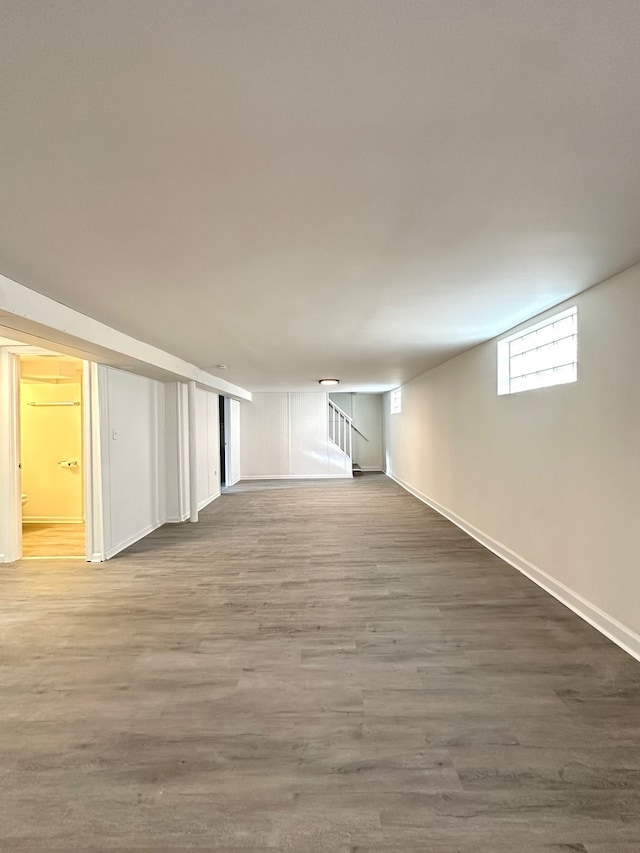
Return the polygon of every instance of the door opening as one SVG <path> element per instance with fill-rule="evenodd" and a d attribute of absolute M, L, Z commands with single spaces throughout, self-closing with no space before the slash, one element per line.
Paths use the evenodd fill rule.
<path fill-rule="evenodd" d="M 83 433 L 83 361 L 64 355 L 38 355 L 26 354 L 19 357 L 19 426 L 21 493 L 22 550 L 23 558 L 44 557 L 86 557 Z"/>
<path fill-rule="evenodd" d="M 225 408 L 225 397 L 220 394 L 218 398 L 219 408 L 219 432 L 220 482 L 220 488 L 226 487 L 227 483 L 226 446 L 227 448 L 226 435 Z"/>

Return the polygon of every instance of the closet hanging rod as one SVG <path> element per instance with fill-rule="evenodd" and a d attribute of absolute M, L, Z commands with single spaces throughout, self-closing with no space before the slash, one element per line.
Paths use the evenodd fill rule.
<path fill-rule="evenodd" d="M 63 406 L 79 406 L 81 402 L 67 401 L 61 401 L 59 402 L 41 402 L 43 403 L 35 402 L 28 402 L 27 405 L 37 407 Z"/>

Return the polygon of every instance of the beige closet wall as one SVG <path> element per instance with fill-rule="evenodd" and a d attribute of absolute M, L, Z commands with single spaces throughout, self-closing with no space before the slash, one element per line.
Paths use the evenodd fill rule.
<path fill-rule="evenodd" d="M 58 402 L 81 402 L 81 383 L 53 384 L 22 381 L 20 399 L 21 446 L 21 491 L 29 496 L 23 508 L 23 520 L 28 521 L 83 522 L 82 421 L 82 406 L 51 406 L 42 404 Z M 72 467 L 60 466 L 60 462 L 65 460 L 78 463 Z"/>

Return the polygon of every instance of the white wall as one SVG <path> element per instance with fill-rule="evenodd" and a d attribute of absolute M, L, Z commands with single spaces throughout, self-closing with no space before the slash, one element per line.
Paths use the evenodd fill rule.
<path fill-rule="evenodd" d="M 287 476 L 289 472 L 289 396 L 287 392 L 255 393 L 251 404 L 241 404 L 241 478 L 270 478 Z"/>
<path fill-rule="evenodd" d="M 95 458 L 97 490 L 103 507 L 95 506 L 97 528 L 104 531 L 104 556 L 111 557 L 167 521 L 185 521 L 189 514 L 189 445 L 187 384 L 178 382 L 165 383 L 102 365 L 91 367 L 96 371 L 99 403 L 99 443 Z M 198 464 L 197 497 L 199 509 L 220 495 L 219 472 L 219 419 L 217 394 L 198 388 L 196 392 L 196 449 Z M 17 368 L 12 356 L 0 347 L 0 496 L 2 509 L 19 499 L 18 479 L 10 476 L 17 438 L 11 416 L 11 402 L 17 386 Z M 17 546 L 13 532 L 14 522 L 6 511 L 0 513 L 0 562 L 14 559 Z M 239 454 L 239 440 L 235 440 L 235 454 Z M 103 554 L 101 546 L 95 557 L 99 560 Z M 233 430 L 238 430 L 237 410 Z M 233 400 L 232 407 L 240 406 Z"/>
<path fill-rule="evenodd" d="M 499 397 L 496 393 L 496 342 L 484 344 L 407 383 L 402 390 L 402 414 L 389 415 L 387 394 L 385 408 L 387 472 L 455 520 L 519 568 L 523 570 L 635 654 L 640 656 L 640 544 L 635 527 L 640 509 L 640 397 L 637 373 L 640 362 L 640 266 L 635 267 L 543 315 L 577 304 L 579 328 L 578 383 Z"/>
<path fill-rule="evenodd" d="M 228 406 L 229 422 L 227 425 L 227 438 L 229 445 L 230 451 L 228 455 L 229 469 L 227 473 L 227 485 L 231 486 L 239 481 L 241 476 L 241 459 L 240 455 L 241 441 L 241 433 L 240 424 L 241 410 L 240 403 L 235 400 L 228 400 Z"/>
<path fill-rule="evenodd" d="M 165 462 L 166 500 L 166 521 L 174 523 L 186 521 L 190 511 L 188 398 L 187 383 L 164 383 Z M 218 395 L 197 387 L 196 392 L 196 435 L 197 479 L 196 483 L 198 508 L 201 509 L 220 495 L 219 468 L 219 428 Z"/>
<path fill-rule="evenodd" d="M 196 440 L 197 456 L 197 491 L 198 509 L 201 509 L 220 495 L 219 456 L 219 418 L 218 395 L 197 387 L 196 392 L 196 420 L 197 436 Z"/>
<path fill-rule="evenodd" d="M 351 467 L 346 458 L 338 449 L 330 445 L 328 434 L 328 394 L 321 392 L 266 392 L 253 394 L 253 403 L 241 403 L 241 456 L 240 461 L 242 478 L 287 478 L 346 477 L 351 476 Z"/>
<path fill-rule="evenodd" d="M 155 529 L 165 521 L 165 458 L 164 385 L 158 381 L 100 365 L 98 372 L 101 418 L 100 426 L 105 552 L 110 557 Z"/>
<path fill-rule="evenodd" d="M 187 383 L 173 382 L 164 384 L 165 442 L 165 479 L 166 521 L 174 523 L 185 521 L 189 516 L 189 464 Z"/>
<path fill-rule="evenodd" d="M 347 414 L 351 417 L 354 424 L 366 437 L 366 439 L 353 430 L 353 458 L 364 471 L 381 471 L 384 467 L 383 442 L 383 395 L 366 393 L 330 393 L 330 398 Z"/>

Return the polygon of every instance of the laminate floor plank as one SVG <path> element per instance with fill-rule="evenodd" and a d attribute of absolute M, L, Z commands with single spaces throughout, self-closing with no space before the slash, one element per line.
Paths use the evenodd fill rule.
<path fill-rule="evenodd" d="M 536 586 L 380 474 L 348 480 L 239 483 L 203 512 L 199 525 L 167 525 L 100 567 L 72 560 L 26 561 L 0 570 L 0 849 L 23 851 L 185 851 L 297 853 L 628 853 L 640 851 L 640 665 Z"/>
<path fill-rule="evenodd" d="M 23 557 L 29 557 L 50 558 L 55 557 L 86 557 L 85 527 L 84 523 L 44 523 L 26 522 L 22 524 Z"/>

